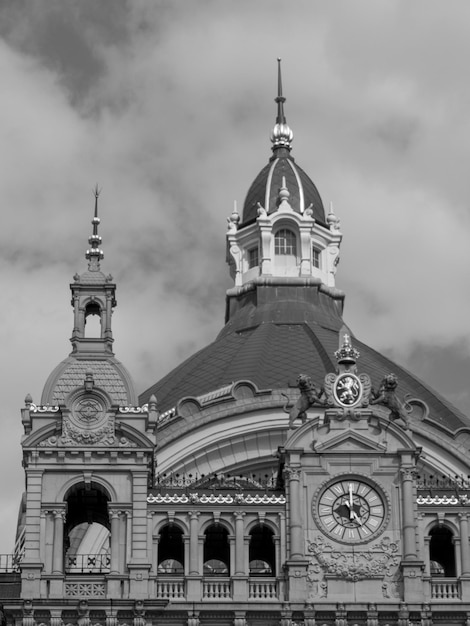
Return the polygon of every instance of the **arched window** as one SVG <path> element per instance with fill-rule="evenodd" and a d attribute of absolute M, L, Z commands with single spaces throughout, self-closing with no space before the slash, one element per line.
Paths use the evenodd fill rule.
<path fill-rule="evenodd" d="M 74 573 L 95 573 L 109 571 L 110 563 L 110 525 L 108 509 L 109 498 L 100 485 L 93 483 L 89 485 L 79 484 L 70 491 L 66 499 L 67 505 L 67 512 L 64 537 L 64 548 L 66 559 L 66 571 Z"/>
<path fill-rule="evenodd" d="M 296 238 L 295 233 L 290 230 L 286 229 L 280 229 L 275 235 L 275 241 L 274 239 L 275 249 L 275 255 L 291 255 L 295 256 L 297 252 Z"/>
<path fill-rule="evenodd" d="M 230 576 L 230 548 L 228 538 L 228 532 L 224 527 L 219 524 L 212 524 L 205 532 L 204 544 L 203 573 L 206 576 Z"/>
<path fill-rule="evenodd" d="M 161 529 L 158 546 L 158 573 L 163 574 L 180 575 L 184 574 L 184 554 L 183 531 L 177 526 L 173 524 L 168 524 Z"/>
<path fill-rule="evenodd" d="M 456 577 L 455 552 L 453 538 L 453 534 L 451 530 L 445 527 L 436 527 L 430 530 L 430 534 L 429 553 L 431 565 L 431 576 L 452 577 Z"/>
<path fill-rule="evenodd" d="M 249 562 L 250 576 L 275 576 L 275 547 L 273 537 L 273 532 L 265 526 L 257 525 L 250 531 L 249 556 Z"/>

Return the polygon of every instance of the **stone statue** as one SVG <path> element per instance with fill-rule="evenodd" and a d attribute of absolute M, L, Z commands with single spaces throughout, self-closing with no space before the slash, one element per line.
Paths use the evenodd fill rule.
<path fill-rule="evenodd" d="M 305 423 L 307 416 L 306 412 L 312 405 L 325 406 L 326 402 L 323 398 L 324 392 L 322 388 L 317 389 L 309 376 L 308 376 L 302 374 L 297 377 L 297 385 L 301 394 L 297 401 L 291 409 L 287 410 L 289 400 L 286 394 L 282 394 L 287 398 L 287 402 L 284 407 L 284 411 L 289 414 L 289 428 L 293 428 L 293 424 L 296 419 L 301 419 L 302 423 Z"/>
<path fill-rule="evenodd" d="M 404 402 L 400 400 L 396 392 L 398 381 L 396 375 L 392 373 L 384 377 L 377 393 L 372 389 L 372 399 L 369 404 L 382 404 L 391 410 L 389 416 L 392 421 L 395 421 L 401 419 L 404 423 L 406 428 L 409 429 L 409 423 L 408 414 L 412 411 L 412 407 L 406 401 Z"/>

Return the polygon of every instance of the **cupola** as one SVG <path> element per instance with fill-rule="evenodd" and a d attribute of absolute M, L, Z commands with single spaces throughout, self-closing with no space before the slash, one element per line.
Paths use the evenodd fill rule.
<path fill-rule="evenodd" d="M 285 99 L 282 89 L 281 64 L 278 58 L 278 91 L 275 100 L 277 107 L 276 122 L 271 132 L 272 156 L 250 187 L 240 216 L 236 206 L 228 220 L 227 245 L 227 260 L 236 288 L 261 278 L 270 276 L 273 280 L 286 279 L 313 278 L 316 283 L 334 287 L 336 269 L 339 259 L 339 248 L 342 237 L 339 222 L 331 208 L 326 216 L 320 195 L 313 181 L 296 163 L 291 154 L 293 133 L 287 123 L 284 108 Z"/>
<path fill-rule="evenodd" d="M 137 399 L 133 383 L 127 370 L 114 356 L 113 348 L 112 317 L 113 310 L 116 305 L 116 286 L 111 275 L 106 275 L 101 271 L 100 262 L 105 258 L 101 248 L 102 238 L 98 233 L 100 222 L 98 207 L 99 191 L 97 187 L 94 191 L 94 213 L 92 221 L 92 233 L 88 240 L 89 247 L 84 255 L 88 262 L 88 269 L 80 274 L 76 273 L 71 285 L 73 314 L 74 321 L 71 339 L 72 351 L 68 358 L 61 362 L 50 375 L 43 390 L 42 403 L 58 405 L 64 403 L 74 389 L 82 386 L 87 379 L 108 394 L 111 403 L 121 406 L 135 405 Z"/>

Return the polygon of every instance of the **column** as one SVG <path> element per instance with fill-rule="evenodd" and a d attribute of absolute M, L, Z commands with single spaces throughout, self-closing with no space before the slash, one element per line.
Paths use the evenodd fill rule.
<path fill-rule="evenodd" d="M 464 578 L 470 576 L 470 550 L 469 543 L 468 520 L 468 515 L 465 513 L 459 513 L 460 531 L 460 543 L 461 565 L 461 574 Z"/>
<path fill-rule="evenodd" d="M 416 547 L 415 526 L 413 492 L 413 481 L 416 469 L 414 467 L 401 468 L 402 484 L 402 496 L 403 526 L 403 552 L 404 560 L 417 560 Z"/>
<path fill-rule="evenodd" d="M 120 521 L 121 511 L 110 511 L 111 525 L 111 554 L 110 573 L 115 574 L 119 573 L 120 567 L 119 559 L 120 529 Z"/>
<path fill-rule="evenodd" d="M 189 513 L 190 517 L 190 534 L 189 567 L 189 575 L 199 575 L 199 525 L 198 520 L 200 513 L 193 511 Z"/>
<path fill-rule="evenodd" d="M 235 562 L 234 575 L 243 575 L 247 573 L 244 571 L 245 558 L 244 523 L 244 518 L 246 514 L 245 512 L 235 512 Z"/>
<path fill-rule="evenodd" d="M 63 575 L 63 561 L 64 557 L 63 550 L 64 524 L 64 510 L 53 510 L 54 520 L 54 533 L 53 556 L 53 574 Z"/>
<path fill-rule="evenodd" d="M 297 468 L 292 468 L 286 468 L 289 481 L 289 488 L 290 538 L 290 558 L 294 560 L 304 558 L 304 552 L 302 542 L 302 530 L 300 508 L 300 474 Z"/>

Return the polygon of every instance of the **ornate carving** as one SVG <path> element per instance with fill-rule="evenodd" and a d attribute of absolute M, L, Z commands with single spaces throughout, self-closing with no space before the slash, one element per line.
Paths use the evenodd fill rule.
<path fill-rule="evenodd" d="M 283 396 L 287 398 L 287 402 L 283 409 L 286 413 L 289 413 L 289 428 L 293 428 L 293 424 L 296 419 L 301 419 L 302 423 L 306 423 L 307 415 L 306 411 L 313 405 L 324 406 L 327 404 L 323 398 L 324 392 L 322 388 L 316 388 L 310 377 L 303 374 L 300 374 L 297 379 L 297 385 L 301 394 L 292 408 L 288 412 L 287 408 L 289 401 L 288 395 L 282 393 Z"/>
<path fill-rule="evenodd" d="M 393 542 L 387 537 L 383 537 L 380 542 L 376 543 L 367 550 L 361 551 L 354 551 L 336 550 L 319 535 L 314 542 L 308 542 L 308 551 L 313 555 L 325 574 L 329 574 L 346 580 L 355 581 L 379 577 L 393 577 L 399 565 L 398 543 Z M 313 580 L 316 562 L 312 560 L 307 579 Z"/>
<path fill-rule="evenodd" d="M 59 406 L 45 405 L 37 405 L 33 403 L 32 402 L 29 406 L 30 411 L 35 413 L 36 412 L 40 413 L 51 412 L 59 412 L 60 408 Z"/>
<path fill-rule="evenodd" d="M 69 583 L 65 582 L 65 593 L 66 597 L 74 597 L 79 598 L 88 597 L 92 598 L 97 597 L 105 597 L 105 583 L 80 582 L 82 583 Z"/>
<path fill-rule="evenodd" d="M 408 415 L 413 411 L 412 406 L 408 403 L 409 393 L 406 397 L 404 402 L 399 399 L 396 390 L 398 383 L 397 377 L 392 373 L 384 377 L 379 388 L 378 392 L 372 391 L 373 398 L 370 402 L 370 404 L 381 404 L 390 409 L 389 417 L 392 421 L 401 420 L 404 422 L 406 428 L 409 429 L 409 422 Z"/>
<path fill-rule="evenodd" d="M 148 411 L 148 404 L 145 404 L 141 406 L 120 406 L 118 410 L 119 410 L 119 413 L 126 414 L 138 414 L 147 413 Z"/>
<path fill-rule="evenodd" d="M 284 495 L 254 495 L 254 496 L 241 493 L 233 496 L 229 494 L 211 495 L 193 493 L 189 495 L 185 494 L 181 495 L 177 494 L 164 494 L 150 495 L 146 498 L 148 503 L 177 504 L 197 503 L 206 504 L 251 504 L 255 505 L 264 504 L 285 504 L 286 500 Z"/>

